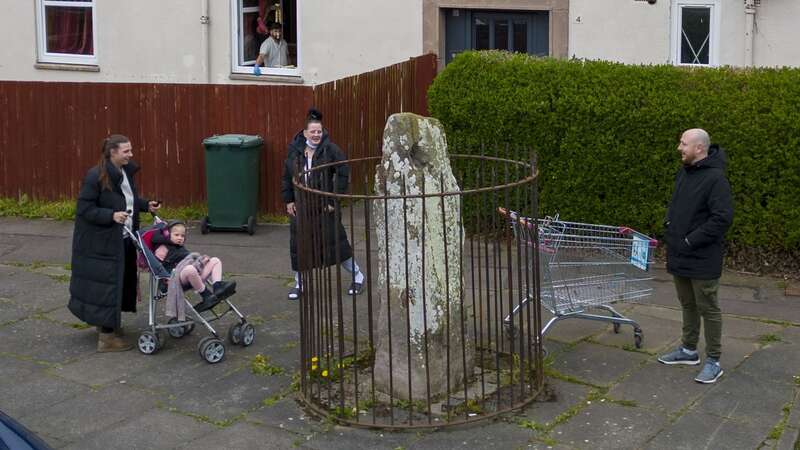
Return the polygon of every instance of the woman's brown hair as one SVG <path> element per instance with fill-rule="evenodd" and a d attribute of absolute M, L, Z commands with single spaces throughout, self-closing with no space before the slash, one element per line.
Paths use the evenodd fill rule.
<path fill-rule="evenodd" d="M 126 136 L 118 134 L 113 134 L 104 139 L 102 145 L 102 153 L 97 166 L 99 173 L 99 180 L 102 190 L 111 190 L 110 180 L 107 168 L 108 161 L 109 163 L 111 151 L 118 148 L 121 144 L 131 142 Z"/>

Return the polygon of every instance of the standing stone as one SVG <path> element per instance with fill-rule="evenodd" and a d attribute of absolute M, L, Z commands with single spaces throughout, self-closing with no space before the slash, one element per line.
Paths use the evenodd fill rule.
<path fill-rule="evenodd" d="M 442 212 L 442 197 L 431 197 L 424 200 L 417 198 L 402 200 L 375 200 L 372 211 L 376 230 L 378 269 L 376 290 L 381 302 L 376 322 L 375 375 L 376 388 L 385 393 L 392 391 L 395 398 L 408 399 L 410 372 L 412 401 L 424 400 L 427 394 L 425 349 L 427 332 L 428 373 L 430 377 L 430 396 L 440 396 L 447 391 L 448 351 L 449 355 L 450 391 L 455 391 L 465 380 L 465 361 L 467 377 L 471 376 L 474 366 L 474 342 L 467 325 L 471 320 L 471 309 L 465 305 L 462 316 L 462 282 L 461 263 L 463 234 L 459 195 L 445 197 Z M 444 132 L 438 120 L 407 113 L 389 116 L 384 132 L 382 161 L 376 168 L 375 190 L 378 195 L 415 195 L 442 192 L 458 192 L 459 188 L 450 166 Z"/>

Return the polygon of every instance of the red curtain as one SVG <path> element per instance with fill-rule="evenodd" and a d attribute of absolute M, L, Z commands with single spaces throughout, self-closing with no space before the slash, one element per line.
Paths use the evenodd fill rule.
<path fill-rule="evenodd" d="M 93 35 L 92 8 L 81 7 L 46 6 L 47 53 L 57 53 L 87 55 L 93 55 Z"/>

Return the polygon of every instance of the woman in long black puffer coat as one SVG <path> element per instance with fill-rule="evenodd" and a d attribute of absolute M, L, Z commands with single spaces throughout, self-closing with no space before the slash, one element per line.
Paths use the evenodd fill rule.
<path fill-rule="evenodd" d="M 306 267 L 301 267 L 298 260 L 297 237 L 297 223 L 294 186 L 291 181 L 296 173 L 323 165 L 346 160 L 344 153 L 336 144 L 332 142 L 322 124 L 322 113 L 311 108 L 306 119 L 304 129 L 297 134 L 289 145 L 282 181 L 282 197 L 290 217 L 290 248 L 291 264 L 295 279 L 295 287 L 287 294 L 290 300 L 298 299 L 302 291 L 299 271 L 316 267 L 340 264 L 342 268 L 351 273 L 353 281 L 348 290 L 348 295 L 357 295 L 362 292 L 364 276 L 354 259 L 347 235 L 334 206 L 334 202 L 326 200 L 324 205 L 318 205 L 320 211 L 313 214 L 315 226 L 320 226 L 319 245 L 309 252 L 314 261 L 305 261 Z M 303 182 L 315 189 L 336 193 L 347 193 L 350 171 L 348 164 L 337 164 L 331 167 L 313 171 Z"/>
<path fill-rule="evenodd" d="M 151 211 L 154 215 L 160 204 L 139 197 L 133 178 L 139 167 L 130 161 L 132 148 L 129 138 L 121 135 L 111 135 L 103 141 L 101 158 L 97 166 L 90 169 L 84 179 L 78 196 L 72 248 L 69 310 L 78 318 L 87 323 L 99 327 L 97 352 L 122 351 L 133 348 L 114 332 L 121 328 L 121 311 L 135 312 L 137 287 L 136 249 L 132 241 L 124 235 L 123 225 L 134 231 L 139 228 L 139 212 Z"/>

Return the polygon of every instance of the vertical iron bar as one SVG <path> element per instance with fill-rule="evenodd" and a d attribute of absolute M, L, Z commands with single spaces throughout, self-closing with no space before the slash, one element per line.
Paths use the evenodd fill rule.
<path fill-rule="evenodd" d="M 389 366 L 389 385 L 390 389 L 389 396 L 390 424 L 394 426 L 393 373 L 392 342 L 392 337 L 391 326 L 392 322 L 391 311 L 391 300 L 389 246 L 388 198 L 389 194 L 388 189 L 388 180 L 384 176 L 384 219 L 385 231 L 384 236 L 386 271 L 387 319 Z"/>
<path fill-rule="evenodd" d="M 429 352 L 426 293 L 427 289 L 426 282 L 426 178 L 423 173 L 421 179 L 422 202 L 421 239 L 422 244 L 421 254 L 422 298 L 423 314 L 425 365 L 426 375 L 426 396 L 428 424 L 432 424 L 431 403 L 430 374 L 429 365 Z"/>
<path fill-rule="evenodd" d="M 373 405 L 372 412 L 372 421 L 374 425 L 376 421 L 375 408 L 376 401 L 375 392 L 374 352 L 375 346 L 374 342 L 373 303 L 373 298 L 371 272 L 372 265 L 371 256 L 371 234 L 370 215 L 371 199 L 366 199 L 364 212 L 365 222 L 365 230 L 366 240 L 365 245 L 367 274 L 366 272 L 367 290 L 368 324 L 369 350 L 373 358 L 370 364 L 371 380 L 371 404 Z M 365 174 L 365 186 L 369 185 Z"/>
<path fill-rule="evenodd" d="M 408 271 L 409 273 L 408 237 L 407 196 L 406 179 L 405 175 L 401 175 L 403 206 L 403 223 L 404 245 L 405 284 L 405 292 L 406 322 L 407 340 L 406 344 L 407 352 L 408 392 L 409 410 L 409 425 L 413 425 L 413 417 L 414 405 L 412 393 L 412 379 L 411 336 L 410 313 L 410 290 Z"/>
<path fill-rule="evenodd" d="M 451 410 L 450 405 L 450 344 L 450 301 L 449 278 L 449 257 L 447 237 L 447 217 L 445 209 L 445 203 L 446 199 L 445 194 L 444 176 L 440 173 L 439 195 L 441 210 L 441 218 L 443 226 L 444 261 L 445 265 L 445 294 L 446 346 L 446 398 L 447 420 L 449 423 Z"/>

